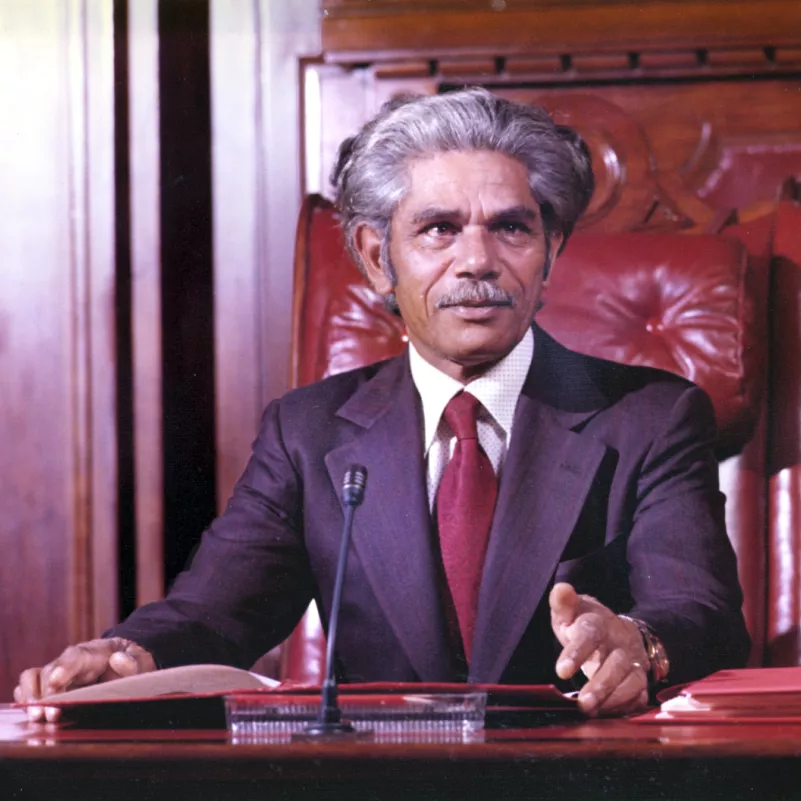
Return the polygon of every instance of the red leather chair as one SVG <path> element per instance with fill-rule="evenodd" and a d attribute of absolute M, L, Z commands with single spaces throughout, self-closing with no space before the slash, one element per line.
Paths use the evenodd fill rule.
<path fill-rule="evenodd" d="M 737 556 L 745 597 L 744 613 L 753 641 L 751 663 L 795 663 L 801 655 L 798 632 L 801 615 L 801 432 L 801 243 L 801 207 L 786 201 L 772 214 L 712 235 L 622 233 L 603 235 L 576 233 L 557 263 L 538 322 L 563 344 L 579 351 L 624 363 L 649 365 L 676 372 L 698 383 L 713 398 L 720 430 L 721 484 L 727 495 L 727 525 Z M 387 312 L 380 298 L 369 288 L 347 254 L 333 206 L 320 196 L 309 196 L 301 211 L 296 246 L 292 354 L 292 384 L 299 385 L 401 352 L 406 340 L 401 319 Z M 324 644 L 316 611 L 312 609 L 282 648 L 280 677 L 317 682 L 322 675 Z"/>

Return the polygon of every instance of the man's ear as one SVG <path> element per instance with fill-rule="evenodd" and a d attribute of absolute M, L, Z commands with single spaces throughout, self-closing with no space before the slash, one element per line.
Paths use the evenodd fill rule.
<path fill-rule="evenodd" d="M 360 258 L 369 281 L 373 287 L 380 295 L 385 296 L 393 292 L 394 288 L 390 279 L 383 267 L 381 257 L 382 235 L 372 227 L 366 224 L 358 225 L 354 232 L 354 247 Z"/>

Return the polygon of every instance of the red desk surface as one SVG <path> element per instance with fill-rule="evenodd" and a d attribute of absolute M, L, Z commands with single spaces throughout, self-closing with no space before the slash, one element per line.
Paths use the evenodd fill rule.
<path fill-rule="evenodd" d="M 331 798 L 378 799 L 479 798 L 508 799 L 740 799 L 801 798 L 801 724 L 644 725 L 622 720 L 598 720 L 522 730 L 488 730 L 480 740 L 466 743 L 329 743 L 233 744 L 222 730 L 69 730 L 46 724 L 28 724 L 20 711 L 0 708 L 0 798 L 92 799 L 260 799 Z"/>

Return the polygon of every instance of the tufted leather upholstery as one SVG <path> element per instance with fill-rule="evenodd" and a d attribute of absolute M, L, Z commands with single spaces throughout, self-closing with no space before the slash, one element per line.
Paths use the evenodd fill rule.
<path fill-rule="evenodd" d="M 682 375 L 705 389 L 713 401 L 721 436 L 721 452 L 738 452 L 753 431 L 765 378 L 766 335 L 764 309 L 756 313 L 755 298 L 760 295 L 768 274 L 751 266 L 746 248 L 738 239 L 715 236 L 686 237 L 673 234 L 578 235 L 571 241 L 562 257 L 556 262 L 544 305 L 537 317 L 539 324 L 565 345 L 580 352 L 631 365 L 647 365 Z"/>
<path fill-rule="evenodd" d="M 721 466 L 721 483 L 728 497 L 727 524 L 738 558 L 746 599 L 744 611 L 753 640 L 752 664 L 764 661 L 766 636 L 771 638 L 766 657 L 773 663 L 797 661 L 801 655 L 798 625 L 801 615 L 801 428 L 801 209 L 785 202 L 777 214 L 727 229 L 720 236 L 628 233 L 606 235 L 576 234 L 558 261 L 537 322 L 562 343 L 578 351 L 626 363 L 654 366 L 681 374 L 702 386 L 713 400 L 721 433 L 720 455 L 726 457 Z M 401 352 L 405 344 L 403 324 L 368 287 L 346 253 L 333 206 L 318 195 L 308 197 L 301 212 L 296 249 L 292 379 L 295 386 Z M 281 677 L 304 681 L 319 681 L 324 651 L 317 617 L 307 617 L 283 647 Z M 769 291 L 778 302 L 771 304 L 772 333 L 767 330 Z M 786 254 L 771 270 L 772 252 Z"/>

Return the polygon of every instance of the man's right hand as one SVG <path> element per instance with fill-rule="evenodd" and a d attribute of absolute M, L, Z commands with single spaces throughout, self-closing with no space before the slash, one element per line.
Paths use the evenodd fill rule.
<path fill-rule="evenodd" d="M 87 685 L 156 670 L 156 663 L 150 653 L 132 641 L 120 638 L 109 638 L 90 641 L 67 647 L 59 657 L 41 668 L 31 668 L 22 672 L 14 692 L 14 700 L 19 703 L 30 703 L 45 699 L 51 695 Z M 34 705 L 28 707 L 28 718 L 33 721 L 57 721 L 59 714 L 58 708 Z"/>

